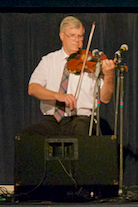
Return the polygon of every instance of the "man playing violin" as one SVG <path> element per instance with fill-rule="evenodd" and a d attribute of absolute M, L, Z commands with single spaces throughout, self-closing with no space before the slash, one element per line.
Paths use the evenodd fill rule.
<path fill-rule="evenodd" d="M 48 137 L 50 135 L 88 135 L 91 114 L 93 106 L 94 94 L 95 78 L 95 74 L 92 72 L 84 72 L 83 76 L 83 80 L 81 86 L 79 95 L 76 100 L 75 93 L 80 74 L 69 73 L 68 87 L 66 93 L 60 93 L 59 90 L 61 80 L 64 68 L 66 64 L 68 58 L 71 54 L 76 53 L 79 49 L 83 47 L 84 32 L 84 28 L 81 22 L 76 18 L 72 16 L 68 16 L 63 19 L 60 25 L 60 31 L 59 35 L 62 42 L 62 47 L 59 51 L 52 52 L 42 58 L 42 59 L 32 74 L 30 80 L 28 90 L 29 95 L 34 96 L 40 100 L 40 106 L 42 113 L 44 116 L 42 121 L 24 130 L 25 133 L 43 135 Z M 102 61 L 102 71 L 104 75 L 104 80 L 101 80 L 100 98 L 102 102 L 107 103 L 110 101 L 113 91 L 113 73 L 115 65 L 113 60 L 106 59 Z M 65 103 L 65 111 L 64 115 L 60 121 L 57 121 L 54 115 L 55 108 L 57 102 L 61 103 Z"/>

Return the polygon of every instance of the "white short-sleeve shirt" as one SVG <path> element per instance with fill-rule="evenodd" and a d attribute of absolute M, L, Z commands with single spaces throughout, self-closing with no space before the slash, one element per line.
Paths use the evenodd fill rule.
<path fill-rule="evenodd" d="M 53 91 L 58 92 L 63 72 L 66 62 L 67 55 L 64 51 L 63 48 L 57 51 L 53 52 L 52 52 L 42 58 L 38 65 L 35 69 L 31 76 L 29 83 L 29 84 L 33 83 L 37 83 L 48 89 Z M 95 75 L 94 73 L 90 73 L 84 72 L 83 74 L 82 81 L 79 92 L 78 93 L 77 105 L 77 109 L 73 111 L 70 113 L 68 108 L 66 108 L 67 113 L 65 114 L 66 116 L 75 114 L 80 115 L 87 115 L 87 116 L 91 115 L 91 112 L 93 107 L 94 99 L 95 99 L 94 95 L 95 81 L 96 83 Z M 54 113 L 56 100 L 41 100 L 40 103 L 40 108 L 43 114 L 53 115 Z M 68 85 L 67 94 L 72 94 L 75 96 L 77 88 L 80 75 L 75 74 L 70 72 L 69 76 L 69 80 Z M 103 81 L 101 81 L 101 86 L 103 83 Z M 96 108 L 96 103 L 95 106 Z"/>

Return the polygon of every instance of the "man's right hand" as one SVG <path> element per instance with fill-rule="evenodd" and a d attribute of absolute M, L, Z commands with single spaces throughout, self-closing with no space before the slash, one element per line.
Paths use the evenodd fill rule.
<path fill-rule="evenodd" d="M 57 101 L 58 100 L 60 102 L 65 102 L 66 106 L 67 106 L 71 109 L 69 110 L 72 110 L 77 107 L 76 100 L 76 98 L 71 94 L 65 94 L 57 93 L 55 96 Z"/>
<path fill-rule="evenodd" d="M 34 96 L 39 99 L 42 100 L 56 100 L 60 102 L 65 102 L 66 106 L 67 106 L 72 110 L 77 107 L 76 100 L 76 98 L 71 94 L 60 94 L 62 93 L 52 91 L 45 88 L 39 84 L 35 83 L 31 83 L 33 84 L 30 84 L 28 90 L 28 94 Z"/>

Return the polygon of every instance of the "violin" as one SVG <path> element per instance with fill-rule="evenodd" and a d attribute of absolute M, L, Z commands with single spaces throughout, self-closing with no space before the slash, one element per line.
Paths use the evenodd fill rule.
<path fill-rule="evenodd" d="M 71 54 L 69 58 L 68 59 L 67 63 L 67 67 L 69 70 L 69 72 L 76 73 L 80 73 L 82 69 L 82 66 L 85 58 L 86 52 L 86 50 L 85 49 L 81 49 L 76 53 Z M 93 56 L 91 52 L 89 50 L 88 53 L 87 59 L 85 65 L 86 71 L 87 69 L 87 68 L 93 72 L 94 73 L 96 69 L 96 64 L 98 60 L 99 57 L 97 56 Z M 102 60 L 107 59 L 107 57 L 104 53 L 100 58 Z"/>

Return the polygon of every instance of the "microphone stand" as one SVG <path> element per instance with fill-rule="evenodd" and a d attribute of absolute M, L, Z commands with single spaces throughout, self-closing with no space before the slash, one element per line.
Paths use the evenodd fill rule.
<path fill-rule="evenodd" d="M 96 64 L 96 69 L 95 73 L 96 81 L 94 91 L 94 97 L 93 106 L 91 118 L 89 132 L 89 136 L 93 135 L 92 134 L 93 125 L 94 115 L 95 103 L 97 88 L 98 88 L 97 104 L 97 120 L 96 131 L 96 135 L 99 136 L 100 132 L 100 87 L 101 83 L 100 79 L 101 65 L 101 60 L 100 55 Z"/>
<path fill-rule="evenodd" d="M 119 181 L 119 195 L 122 195 L 123 191 L 123 104 L 124 88 L 124 71 L 126 71 L 126 69 L 124 65 L 121 65 L 122 60 L 121 56 L 118 57 L 117 68 L 117 86 L 116 101 L 115 118 L 114 138 L 118 137 L 117 136 L 117 124 L 118 112 L 119 96 L 120 94 L 120 164 Z"/>

